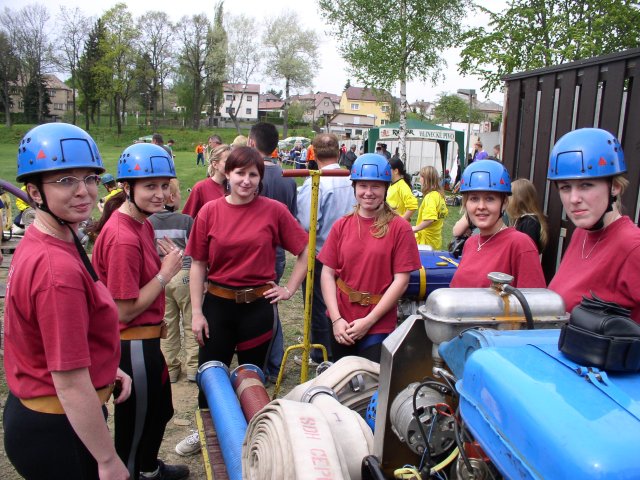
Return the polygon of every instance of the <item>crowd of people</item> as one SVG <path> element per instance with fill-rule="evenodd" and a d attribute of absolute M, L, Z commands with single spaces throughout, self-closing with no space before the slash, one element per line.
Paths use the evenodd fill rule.
<path fill-rule="evenodd" d="M 272 379 L 279 371 L 285 344 L 277 304 L 290 299 L 305 283 L 312 188 L 310 178 L 298 190 L 292 178 L 284 178 L 272 152 L 277 151 L 278 131 L 272 124 L 259 123 L 228 146 L 215 134 L 198 147 L 196 163 L 207 164 L 207 176 L 194 185 L 183 209 L 173 154 L 159 139 L 126 147 L 118 159 L 116 177 L 106 173 L 96 142 L 80 128 L 64 124 L 41 125 L 28 132 L 19 144 L 17 181 L 22 182 L 35 207 L 35 219 L 17 249 L 9 271 L 4 322 L 5 348 L 4 359 L 9 395 L 3 412 L 5 451 L 18 472 L 26 478 L 104 478 L 181 479 L 190 475 L 187 466 L 166 464 L 157 458 L 166 426 L 173 414 L 171 387 L 183 373 L 180 353 L 183 331 L 187 380 L 195 382 L 198 366 L 212 360 L 256 364 Z M 379 153 L 355 154 L 355 147 L 345 149 L 334 134 L 317 134 L 306 152 L 305 165 L 328 171 L 348 166 L 350 177 L 320 177 L 311 341 L 325 346 L 332 361 L 354 354 L 379 362 L 382 343 L 398 324 L 396 304 L 407 288 L 411 272 L 421 267 L 419 248 L 442 249 L 443 223 L 448 214 L 444 191 L 446 181 L 433 166 L 423 167 L 418 174 L 424 200 L 418 205 L 402 160 L 380 145 Z M 622 214 L 620 198 L 627 184 L 624 155 L 616 137 L 601 129 L 578 129 L 560 138 L 551 151 L 548 178 L 556 187 L 569 221 L 576 227 L 559 268 L 548 287 L 561 295 L 569 312 L 590 292 L 629 309 L 633 320 L 640 323 L 640 294 L 635 286 L 640 270 L 640 231 L 630 218 Z M 506 167 L 483 152 L 459 176 L 463 215 L 454 227 L 454 236 L 467 237 L 451 288 L 487 287 L 489 272 L 498 271 L 514 276 L 514 287 L 547 288 L 539 258 L 550 238 L 533 184 L 524 178 L 512 182 Z M 101 183 L 109 193 L 98 202 L 103 217 L 91 228 L 96 241 L 90 261 L 78 238 L 78 226 L 90 218 Z M 177 444 L 175 452 L 187 456 L 200 450 L 197 432 Z M 105 403 L 114 395 L 115 443 L 107 428 Z M 296 258 L 288 279 L 283 280 L 287 250 Z M 320 363 L 322 356 L 314 350 L 309 362 Z M 207 406 L 200 392 L 198 406 Z"/>

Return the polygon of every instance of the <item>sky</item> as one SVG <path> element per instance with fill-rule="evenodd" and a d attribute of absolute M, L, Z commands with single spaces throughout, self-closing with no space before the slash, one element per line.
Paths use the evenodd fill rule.
<path fill-rule="evenodd" d="M 324 91 L 340 95 L 350 77 L 352 86 L 358 86 L 353 76 L 349 74 L 349 66 L 339 55 L 337 43 L 325 33 L 328 29 L 321 19 L 316 0 L 227 0 L 224 5 L 225 14 L 243 14 L 257 18 L 274 16 L 283 12 L 291 10 L 297 13 L 304 28 L 316 31 L 320 38 L 319 52 L 320 58 L 318 63 L 321 67 L 314 78 L 313 91 Z M 488 99 L 503 104 L 503 93 L 499 91 L 494 92 L 488 97 L 480 91 L 482 80 L 474 76 L 463 77 L 457 73 L 457 64 L 459 60 L 459 49 L 452 49 L 444 52 L 443 56 L 449 65 L 443 71 L 444 79 L 434 86 L 430 83 L 409 82 L 407 86 L 407 97 L 410 103 L 417 100 L 435 101 L 440 93 L 454 93 L 459 89 L 475 89 L 480 100 Z M 176 22 L 183 16 L 204 13 L 213 21 L 215 0 L 205 2 L 194 0 L 155 0 L 151 2 L 144 0 L 129 0 L 125 2 L 133 15 L 137 17 L 151 10 L 165 11 Z M 23 0 L 0 0 L 0 10 L 7 6 L 12 10 L 17 10 L 29 4 L 40 3 L 46 6 L 52 18 L 51 25 L 58 14 L 61 4 L 71 9 L 79 8 L 84 15 L 97 17 L 116 4 L 117 0 L 49 0 L 45 1 Z M 262 93 L 271 87 L 281 90 L 285 87 L 267 78 L 256 78 L 256 83 L 260 83 Z M 482 3 L 493 11 L 503 10 L 506 5 L 506 0 L 490 0 Z M 485 24 L 489 20 L 481 15 L 474 14 L 469 17 L 468 24 L 474 26 Z M 391 93 L 399 97 L 399 87 L 395 86 Z M 311 89 L 305 89 L 302 93 L 308 93 Z"/>

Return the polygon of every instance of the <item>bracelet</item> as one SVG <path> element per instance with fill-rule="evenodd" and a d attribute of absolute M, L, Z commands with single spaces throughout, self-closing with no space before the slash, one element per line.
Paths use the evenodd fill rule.
<path fill-rule="evenodd" d="M 289 295 L 290 296 L 292 295 L 290 291 L 286 285 L 282 287 L 287 291 L 287 292 Z"/>
<path fill-rule="evenodd" d="M 333 325 L 340 320 L 341 320 L 344 318 L 340 316 L 341 317 L 339 317 L 332 321 L 332 325 Z"/>
<path fill-rule="evenodd" d="M 163 290 L 164 290 L 167 284 L 167 283 L 163 276 L 159 273 L 154 277 L 157 279 L 161 286 Z"/>

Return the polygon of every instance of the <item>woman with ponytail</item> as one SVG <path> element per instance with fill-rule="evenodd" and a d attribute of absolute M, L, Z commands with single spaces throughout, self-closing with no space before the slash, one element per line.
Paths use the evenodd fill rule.
<path fill-rule="evenodd" d="M 388 189 L 386 200 L 388 204 L 395 212 L 409 222 L 411 217 L 418 207 L 418 202 L 411 190 L 411 178 L 407 173 L 403 162 L 398 158 L 393 158 L 390 160 L 391 176 L 391 184 Z"/>
<path fill-rule="evenodd" d="M 317 260 L 324 265 L 321 276 L 322 292 L 333 327 L 332 349 L 334 360 L 350 355 L 355 355 L 379 362 L 382 342 L 394 329 L 397 323 L 396 303 L 407 288 L 411 271 L 421 267 L 416 243 L 410 225 L 391 209 L 385 201 L 386 192 L 392 179 L 391 167 L 383 156 L 376 154 L 364 154 L 356 160 L 351 170 L 357 204 L 352 213 L 339 219 L 333 226 Z"/>
<path fill-rule="evenodd" d="M 225 162 L 231 151 L 231 147 L 226 144 L 222 144 L 213 148 L 209 155 L 208 176 L 194 185 L 184 206 L 181 212 L 195 219 L 201 208 L 208 202 L 224 196 L 225 194 Z"/>

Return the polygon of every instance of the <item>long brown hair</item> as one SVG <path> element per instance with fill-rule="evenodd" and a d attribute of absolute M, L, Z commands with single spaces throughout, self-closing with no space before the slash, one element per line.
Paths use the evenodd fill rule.
<path fill-rule="evenodd" d="M 546 245 L 548 240 L 547 225 L 546 218 L 539 207 L 536 189 L 532 182 L 527 179 L 517 179 L 511 183 L 512 194 L 508 201 L 506 209 L 509 219 L 510 226 L 515 226 L 516 222 L 522 217 L 526 215 L 534 215 L 540 224 L 540 245 L 541 251 Z"/>
<path fill-rule="evenodd" d="M 439 176 L 437 170 L 432 166 L 428 166 L 421 168 L 419 174 L 423 181 L 421 189 L 423 195 L 427 195 L 430 191 L 437 191 L 444 199 L 444 190 L 440 182 Z"/>

